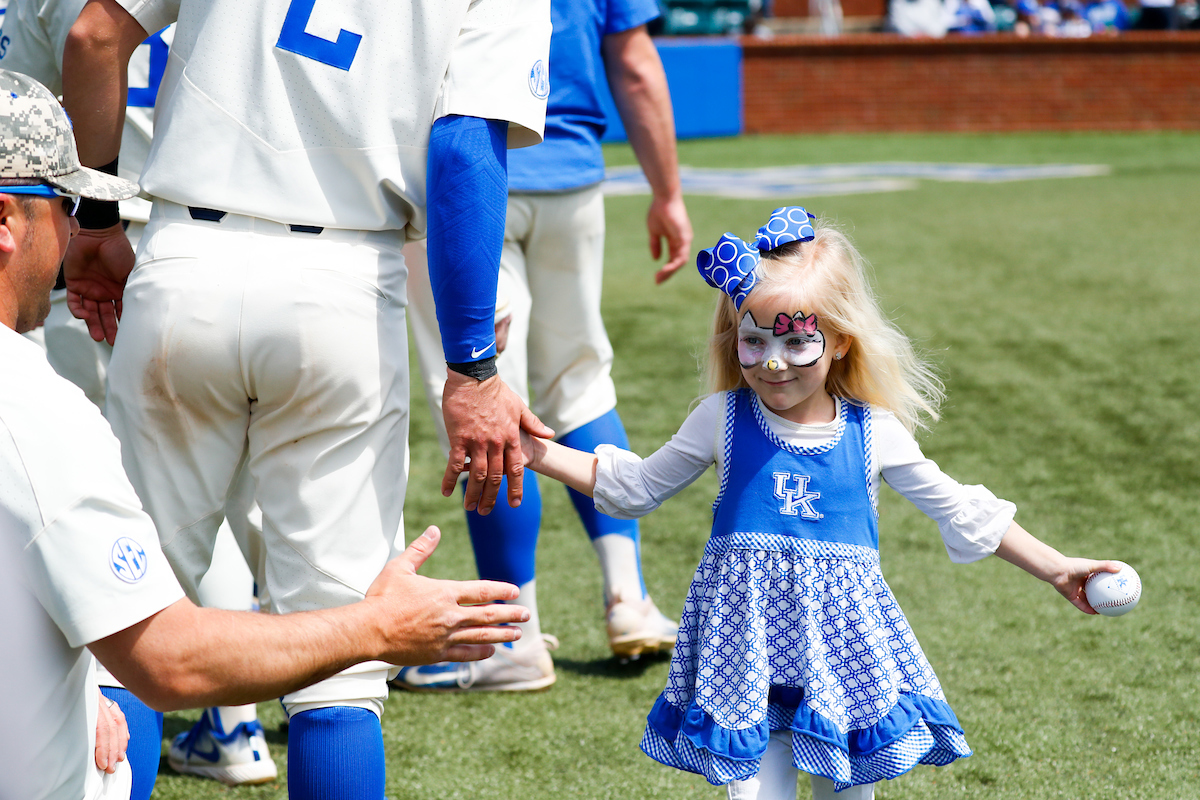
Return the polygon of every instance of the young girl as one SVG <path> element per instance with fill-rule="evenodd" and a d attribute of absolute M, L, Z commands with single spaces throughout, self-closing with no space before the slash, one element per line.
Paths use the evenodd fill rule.
<path fill-rule="evenodd" d="M 700 273 L 720 290 L 710 351 L 711 396 L 703 400 L 668 444 L 646 459 L 607 445 L 590 455 L 535 438 L 524 441 L 530 468 L 593 496 L 598 510 L 616 517 L 642 517 L 716 463 L 720 478 L 712 532 L 689 592 L 666 688 L 649 714 L 641 750 L 664 764 L 704 775 L 713 785 L 726 784 L 731 799 L 796 797 L 797 769 L 811 774 L 814 798 L 870 799 L 875 781 L 897 777 L 919 763 L 942 765 L 972 754 L 959 723 L 879 568 L 876 496 L 880 477 L 937 522 L 952 561 L 969 562 L 994 553 L 1050 583 L 1084 613 L 1093 613 L 1082 591 L 1089 574 L 1120 569 L 1116 563 L 1065 557 L 1012 522 L 1016 509 L 981 486 L 961 486 L 923 456 L 911 432 L 936 414 L 942 386 L 878 306 L 859 255 L 844 235 L 795 206 L 776 210 L 752 247 L 730 234 L 697 257 Z"/>

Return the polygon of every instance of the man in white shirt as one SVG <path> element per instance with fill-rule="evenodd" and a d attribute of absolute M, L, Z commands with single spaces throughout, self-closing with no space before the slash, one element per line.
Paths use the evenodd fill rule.
<path fill-rule="evenodd" d="M 98 411 L 77 388 L 54 373 L 37 346 L 18 334 L 37 326 L 48 312 L 50 291 L 70 238 L 79 230 L 73 217 L 80 195 L 111 201 L 134 195 L 137 185 L 80 167 L 66 114 L 44 87 L 25 76 L 0 70 L 0 362 L 6 366 L 0 389 L 0 601 L 5 609 L 0 634 L 8 644 L 0 661 L 0 684 L 10 688 L 0 749 L 16 767 L 0 774 L 0 798 L 128 798 L 129 770 L 120 766 L 108 776 L 94 765 L 98 695 L 92 652 L 135 694 L 159 710 L 247 702 L 285 695 L 366 660 L 415 665 L 450 657 L 476 659 L 491 655 L 491 644 L 515 639 L 516 628 L 491 626 L 527 620 L 524 608 L 494 603 L 515 598 L 517 588 L 501 584 L 430 581 L 414 573 L 436 545 L 438 533 L 432 528 L 382 571 L 361 601 L 337 608 L 277 616 L 198 608 L 185 598 L 158 545 L 155 528 L 121 470 L 119 446 Z"/>

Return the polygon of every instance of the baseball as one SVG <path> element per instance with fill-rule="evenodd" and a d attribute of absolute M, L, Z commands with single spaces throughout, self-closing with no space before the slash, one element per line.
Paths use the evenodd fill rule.
<path fill-rule="evenodd" d="M 1141 581 L 1136 571 L 1127 564 L 1118 561 L 1121 565 L 1120 571 L 1116 573 L 1098 572 L 1089 577 L 1085 585 L 1085 590 L 1088 602 L 1098 613 L 1108 616 L 1120 616 L 1134 609 L 1138 603 L 1141 595 Z"/>

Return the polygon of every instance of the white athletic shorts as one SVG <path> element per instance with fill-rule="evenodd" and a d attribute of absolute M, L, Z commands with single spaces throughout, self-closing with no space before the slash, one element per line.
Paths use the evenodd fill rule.
<path fill-rule="evenodd" d="M 254 565 L 276 614 L 335 607 L 359 601 L 386 562 L 403 548 L 402 513 L 407 475 L 408 386 L 405 317 L 406 271 L 398 233 L 326 229 L 318 233 L 294 231 L 287 225 L 228 213 L 218 222 L 193 220 L 187 207 L 156 201 L 124 294 L 124 312 L 109 371 L 108 417 L 121 443 L 126 470 L 159 531 L 164 551 L 191 598 L 212 557 L 217 528 L 245 455 L 262 515 L 262 563 Z M 381 713 L 388 665 L 373 661 L 283 698 L 289 713 L 325 706 L 357 706 Z"/>
<path fill-rule="evenodd" d="M 616 407 L 616 393 L 611 377 L 613 354 L 601 315 L 605 222 L 603 196 L 599 184 L 575 191 L 549 194 L 509 194 L 501 267 L 501 293 L 506 293 L 513 316 L 506 349 L 496 360 L 501 377 L 530 407 L 559 437 L 600 417 Z M 410 266 L 409 292 L 412 302 L 409 314 L 422 375 L 422 382 L 444 449 L 447 443 L 440 407 L 445 367 L 424 254 L 424 242 L 412 244 L 405 250 Z"/>

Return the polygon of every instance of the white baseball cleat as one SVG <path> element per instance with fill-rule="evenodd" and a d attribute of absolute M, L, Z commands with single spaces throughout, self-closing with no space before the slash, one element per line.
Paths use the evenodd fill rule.
<path fill-rule="evenodd" d="M 512 647 L 498 646 L 494 655 L 484 660 L 471 662 L 442 662 L 430 665 L 403 668 L 390 685 L 395 688 L 418 692 L 535 691 L 548 688 L 557 680 L 549 651 L 558 648 L 558 640 L 550 634 L 541 634 L 541 640 L 532 645 Z"/>
<path fill-rule="evenodd" d="M 675 646 L 679 626 L 660 612 L 648 595 L 640 600 L 628 601 L 619 598 L 609 603 L 606 614 L 609 643 L 614 654 L 623 659 L 634 659 L 643 654 L 669 651 Z"/>
<path fill-rule="evenodd" d="M 267 783 L 278 778 L 278 770 L 270 756 L 261 724 L 257 721 L 238 723 L 229 734 L 212 725 L 212 709 L 206 709 L 201 718 L 190 730 L 174 737 L 168 749 L 168 763 L 176 772 L 214 779 L 230 786 Z"/>

